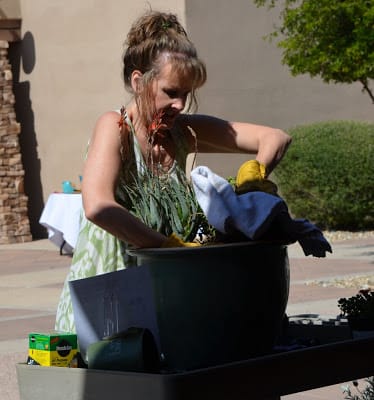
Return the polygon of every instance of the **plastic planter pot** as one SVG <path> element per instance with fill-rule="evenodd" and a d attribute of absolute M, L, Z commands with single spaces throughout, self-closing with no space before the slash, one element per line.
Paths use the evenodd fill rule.
<path fill-rule="evenodd" d="M 130 252 L 138 257 L 138 265 L 151 267 L 159 333 L 160 348 L 167 370 L 186 370 L 241 360 L 266 353 L 270 351 L 279 333 L 287 303 L 289 290 L 289 267 L 286 246 L 255 243 L 250 242 L 188 249 L 147 249 Z"/>
<path fill-rule="evenodd" d="M 279 334 L 287 303 L 289 290 L 289 266 L 286 245 L 247 242 L 192 248 L 152 249 L 132 250 L 128 252 L 137 257 L 138 267 L 99 276 L 71 282 L 74 312 L 82 317 L 75 320 L 81 349 L 108 334 L 134 327 L 148 328 L 154 336 L 162 363 L 162 372 L 174 372 L 192 370 L 246 359 L 270 352 Z M 86 328 L 82 330 L 80 320 L 84 321 Z M 110 299 L 110 307 L 105 303 L 104 298 Z M 108 320 L 108 308 L 112 310 Z M 107 331 L 110 324 L 112 331 Z"/>

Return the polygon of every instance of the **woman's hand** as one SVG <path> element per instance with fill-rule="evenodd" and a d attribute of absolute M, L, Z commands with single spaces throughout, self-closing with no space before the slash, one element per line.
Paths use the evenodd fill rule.
<path fill-rule="evenodd" d="M 161 247 L 164 248 L 186 247 L 197 247 L 201 245 L 200 243 L 190 242 L 185 242 L 174 233 L 172 233 L 163 243 Z"/>
<path fill-rule="evenodd" d="M 241 194 L 253 191 L 260 191 L 268 193 L 273 195 L 277 195 L 277 186 L 273 182 L 266 178 L 266 167 L 262 164 L 261 164 L 256 160 L 249 160 L 242 164 L 239 169 L 237 173 L 235 184 L 235 191 L 237 194 Z"/>

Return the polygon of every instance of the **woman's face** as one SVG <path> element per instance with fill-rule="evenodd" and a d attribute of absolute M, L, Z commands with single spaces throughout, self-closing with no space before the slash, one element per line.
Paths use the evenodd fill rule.
<path fill-rule="evenodd" d="M 153 83 L 154 102 L 157 113 L 162 113 L 162 123 L 165 127 L 165 129 L 170 129 L 174 124 L 177 117 L 185 107 L 187 98 L 192 89 L 189 79 L 186 79 L 176 72 L 173 72 L 173 66 L 169 61 L 165 61 L 160 69 L 160 73 Z"/>

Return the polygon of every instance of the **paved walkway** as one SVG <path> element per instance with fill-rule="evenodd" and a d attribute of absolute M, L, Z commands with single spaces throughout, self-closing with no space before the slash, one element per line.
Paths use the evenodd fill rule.
<path fill-rule="evenodd" d="M 19 400 L 15 368 L 16 363 L 25 362 L 27 357 L 27 334 L 32 331 L 47 331 L 53 329 L 55 312 L 64 279 L 68 271 L 71 259 L 69 256 L 60 256 L 58 249 L 47 240 L 42 240 L 24 244 L 0 245 L 0 400 Z M 374 238 L 354 240 L 332 243 L 334 254 L 321 259 L 304 256 L 298 243 L 289 247 L 291 278 L 290 298 L 287 313 L 293 315 L 307 313 L 320 314 L 324 316 L 335 316 L 339 314 L 337 298 L 356 294 L 357 288 L 337 288 L 330 285 L 331 280 L 363 275 L 374 274 Z M 340 384 L 334 386 L 282 397 L 286 400 L 344 400 Z M 312 282 L 324 282 L 316 285 Z"/>

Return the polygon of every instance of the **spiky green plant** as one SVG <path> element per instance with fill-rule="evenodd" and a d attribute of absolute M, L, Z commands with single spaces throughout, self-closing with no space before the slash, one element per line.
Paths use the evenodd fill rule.
<path fill-rule="evenodd" d="M 168 175 L 163 175 L 159 176 L 145 170 L 144 173 L 134 177 L 133 184 L 126 186 L 125 189 L 132 203 L 131 212 L 148 226 L 167 236 L 174 232 L 184 241 L 192 241 L 198 236 L 203 236 L 212 239 L 214 236 L 214 228 L 209 225 L 206 218 L 197 201 L 194 191 L 190 182 L 182 171 L 177 172 L 177 179 L 176 180 Z"/>
<path fill-rule="evenodd" d="M 374 376 L 365 379 L 366 385 L 363 389 L 359 388 L 359 384 L 357 381 L 353 381 L 353 385 L 355 389 L 356 393 L 352 392 L 349 386 L 343 387 L 343 392 L 345 395 L 344 399 L 347 400 L 374 400 Z"/>
<path fill-rule="evenodd" d="M 361 289 L 356 295 L 346 298 L 340 298 L 338 301 L 338 306 L 344 316 L 351 317 L 357 317 L 374 319 L 374 291 L 367 289 Z"/>

